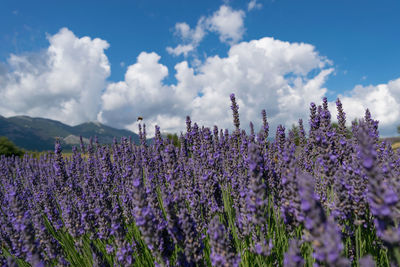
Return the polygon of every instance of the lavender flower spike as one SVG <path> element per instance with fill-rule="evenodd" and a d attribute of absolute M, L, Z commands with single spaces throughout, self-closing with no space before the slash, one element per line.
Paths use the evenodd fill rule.
<path fill-rule="evenodd" d="M 240 128 L 239 111 L 238 113 L 239 108 L 238 104 L 236 102 L 235 94 L 232 93 L 230 96 L 230 97 L 232 104 L 231 108 L 233 113 L 234 124 L 236 128 L 236 130 L 238 133 Z"/>
<path fill-rule="evenodd" d="M 345 135 L 346 133 L 346 125 L 345 127 L 346 121 L 346 114 L 343 110 L 342 104 L 339 98 L 337 98 L 336 103 L 338 113 L 337 117 L 338 121 L 339 131 L 340 134 Z"/>
<path fill-rule="evenodd" d="M 292 239 L 289 244 L 289 250 L 285 253 L 284 258 L 283 266 L 286 267 L 300 267 L 304 266 L 304 260 L 301 255 L 300 248 L 301 243 L 298 240 Z"/>
<path fill-rule="evenodd" d="M 232 246 L 232 242 L 229 237 L 228 232 L 224 225 L 219 222 L 218 216 L 215 216 L 210 223 L 208 232 L 210 236 L 211 256 L 212 266 L 222 266 L 226 267 L 235 266 L 239 266 L 240 258 L 236 256 L 236 254 Z"/>
<path fill-rule="evenodd" d="M 375 217 L 374 221 L 378 236 L 383 240 L 388 247 L 397 246 L 400 242 L 400 226 L 394 222 L 399 218 L 399 214 L 397 207 L 399 201 L 399 197 L 393 188 L 389 186 L 387 180 L 378 164 L 377 154 L 375 142 L 375 134 L 377 130 L 375 128 L 371 128 L 368 122 L 360 121 L 359 124 L 357 140 L 359 144 L 358 149 L 360 162 L 364 169 L 368 177 L 369 182 L 368 191 L 368 199 L 371 212 Z"/>
<path fill-rule="evenodd" d="M 331 217 L 327 217 L 317 195 L 314 190 L 314 178 L 307 174 L 302 174 L 298 176 L 299 184 L 299 192 L 301 200 L 301 207 L 303 214 L 304 225 L 308 232 L 306 235 L 306 240 L 311 241 L 314 249 L 314 256 L 318 263 L 325 264 L 328 266 L 350 266 L 349 260 L 341 256 L 343 245 L 338 227 L 337 226 Z"/>
<path fill-rule="evenodd" d="M 269 125 L 268 123 L 265 109 L 263 109 L 262 112 L 263 127 L 263 131 L 265 136 L 264 137 L 265 139 L 268 138 L 269 132 Z"/>

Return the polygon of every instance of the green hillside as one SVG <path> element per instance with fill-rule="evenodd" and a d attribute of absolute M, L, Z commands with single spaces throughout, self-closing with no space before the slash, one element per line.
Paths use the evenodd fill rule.
<path fill-rule="evenodd" d="M 70 126 L 54 120 L 39 118 L 33 118 L 26 116 L 18 116 L 7 118 L 0 116 L 0 136 L 5 136 L 20 148 L 33 151 L 40 151 L 53 150 L 56 138 L 60 138 L 63 144 L 63 148 L 66 150 L 70 150 L 73 145 L 80 145 L 79 136 L 83 137 L 86 143 L 90 137 L 97 136 L 100 143 L 105 144 L 112 143 L 114 136 L 118 141 L 122 137 L 127 137 L 131 136 L 134 142 L 138 143 L 139 138 L 138 135 L 130 131 L 121 129 L 117 129 L 104 125 L 98 122 L 91 122 L 85 123 L 75 126 Z"/>

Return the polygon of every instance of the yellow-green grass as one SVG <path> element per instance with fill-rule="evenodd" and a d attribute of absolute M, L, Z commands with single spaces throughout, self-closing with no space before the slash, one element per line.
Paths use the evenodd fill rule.
<path fill-rule="evenodd" d="M 397 143 L 393 143 L 392 146 L 393 150 L 396 150 L 400 148 L 400 142 L 395 142 Z"/>
<path fill-rule="evenodd" d="M 69 158 L 73 156 L 73 152 L 62 152 L 63 157 L 65 158 Z M 83 159 L 87 159 L 88 158 L 88 154 L 86 153 L 81 153 L 81 155 Z"/>

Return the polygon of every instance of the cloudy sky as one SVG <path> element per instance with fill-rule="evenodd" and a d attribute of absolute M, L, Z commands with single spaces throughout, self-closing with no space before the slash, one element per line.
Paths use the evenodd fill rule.
<path fill-rule="evenodd" d="M 229 95 L 235 93 L 239 102 L 241 123 L 245 129 L 251 120 L 258 128 L 261 123 L 261 110 L 266 109 L 268 118 L 274 130 L 279 123 L 289 127 L 300 118 L 307 119 L 310 102 L 320 103 L 324 95 L 328 98 L 334 118 L 336 97 L 341 99 L 349 121 L 362 116 L 366 108 L 370 109 L 374 118 L 380 120 L 380 133 L 385 136 L 396 135 L 396 127 L 400 122 L 400 0 L 233 0 L 217 1 L 213 0 L 193 1 L 186 0 L 86 1 L 58 1 L 0 0 L 0 114 L 4 116 L 25 115 L 55 119 L 71 125 L 96 120 L 115 127 L 137 131 L 136 117 L 143 116 L 150 133 L 157 124 L 166 132 L 184 131 L 186 114 L 201 125 L 233 129 Z"/>

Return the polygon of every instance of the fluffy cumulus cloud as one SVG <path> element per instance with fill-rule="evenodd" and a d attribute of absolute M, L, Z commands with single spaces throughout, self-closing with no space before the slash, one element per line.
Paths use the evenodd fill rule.
<path fill-rule="evenodd" d="M 174 33 L 183 43 L 173 48 L 168 46 L 166 51 L 175 56 L 183 55 L 187 57 L 189 53 L 195 50 L 208 32 L 214 32 L 219 36 L 219 40 L 223 43 L 226 43 L 232 45 L 241 40 L 245 31 L 244 22 L 245 13 L 241 10 L 234 10 L 227 5 L 222 5 L 219 9 L 211 15 L 207 17 L 202 16 L 198 21 L 196 27 L 192 29 L 187 23 L 183 22 L 177 23 L 175 26 Z"/>
<path fill-rule="evenodd" d="M 6 63 L 7 70 L 0 71 L 0 114 L 7 116 L 22 114 L 56 119 L 71 124 L 76 124 L 86 121 L 95 119 L 100 107 L 102 90 L 105 86 L 107 78 L 110 74 L 110 65 L 104 51 L 110 46 L 107 42 L 98 38 L 92 39 L 88 37 L 77 38 L 68 28 L 63 28 L 57 33 L 47 37 L 50 44 L 47 50 L 40 52 L 21 55 L 11 55 Z"/>
<path fill-rule="evenodd" d="M 216 124 L 224 128 L 232 128 L 229 94 L 233 92 L 237 96 L 243 128 L 247 128 L 250 120 L 259 125 L 261 118 L 260 111 L 265 108 L 273 127 L 282 122 L 288 127 L 297 121 L 299 117 L 305 118 L 308 113 L 308 106 L 311 101 L 319 102 L 326 92 L 323 86 L 326 79 L 333 70 L 330 66 L 329 61 L 319 55 L 313 46 L 308 44 L 283 42 L 272 38 L 264 38 L 247 42 L 242 42 L 231 47 L 227 57 L 214 56 L 207 58 L 195 71 L 185 60 L 175 66 L 177 83 L 172 85 L 162 83 L 167 74 L 167 68 L 158 62 L 160 58 L 156 53 L 143 53 L 137 58 L 137 62 L 128 68 L 124 81 L 110 84 L 102 97 L 103 109 L 98 118 L 105 123 L 113 123 L 119 126 L 128 125 L 132 130 L 137 131 L 135 121 L 137 116 L 143 116 L 150 129 L 156 124 L 166 131 L 178 132 L 185 129 L 185 115 L 190 115 L 192 119 L 202 125 L 211 127 Z"/>
<path fill-rule="evenodd" d="M 399 117 L 400 119 L 400 77 L 385 84 L 365 86 L 358 85 L 352 90 L 344 95 L 338 95 L 341 101 L 347 117 L 347 121 L 351 121 L 355 119 L 360 119 L 364 114 L 367 107 L 370 111 L 373 118 L 379 121 L 379 130 L 382 136 L 389 136 L 395 133 L 397 125 L 400 124 Z M 331 103 L 332 108 L 335 103 Z M 335 116 L 336 112 L 334 112 Z"/>
<path fill-rule="evenodd" d="M 108 85 L 107 89 L 102 96 L 103 110 L 97 115 L 100 121 L 106 122 L 118 127 L 122 127 L 134 123 L 138 116 L 151 119 L 149 122 L 154 121 L 157 115 L 168 114 L 173 117 L 174 111 L 175 100 L 172 96 L 172 88 L 163 84 L 162 80 L 168 75 L 168 71 L 167 67 L 159 63 L 160 56 L 155 53 L 148 53 L 142 52 L 138 57 L 136 63 L 128 67 L 127 71 L 125 75 L 125 80 L 117 83 L 112 83 Z"/>
<path fill-rule="evenodd" d="M 232 44 L 236 43 L 241 40 L 245 30 L 243 21 L 246 14 L 241 10 L 233 10 L 230 6 L 222 5 L 219 10 L 215 12 L 212 16 L 207 19 L 208 24 L 211 31 L 218 33 L 220 41 L 225 43 Z"/>
<path fill-rule="evenodd" d="M 238 101 L 242 128 L 247 129 L 251 120 L 259 129 L 261 122 L 261 110 L 266 109 L 273 136 L 276 125 L 283 124 L 288 127 L 297 122 L 298 118 L 307 119 L 310 102 L 320 103 L 323 96 L 327 95 L 327 90 L 324 86 L 326 80 L 333 71 L 332 63 L 318 53 L 315 47 L 309 44 L 284 42 L 273 38 L 265 38 L 232 44 L 226 57 L 212 56 L 200 61 L 193 67 L 185 60 L 175 65 L 175 84 L 170 84 L 165 81 L 169 74 L 168 68 L 160 62 L 160 56 L 153 52 L 143 52 L 139 54 L 135 63 L 128 67 L 123 80 L 118 82 L 107 82 L 107 78 L 110 74 L 110 65 L 104 51 L 109 47 L 107 41 L 85 37 L 78 38 L 69 30 L 65 28 L 48 38 L 50 44 L 48 48 L 40 52 L 20 55 L 11 55 L 6 63 L 0 63 L 0 115 L 7 116 L 22 114 L 57 119 L 69 124 L 75 124 L 95 119 L 115 127 L 126 128 L 137 131 L 136 117 L 143 116 L 150 136 L 154 131 L 154 126 L 159 125 L 164 132 L 179 132 L 185 130 L 185 118 L 188 114 L 195 122 L 210 127 L 217 125 L 222 128 L 233 128 L 229 94 L 235 93 Z M 384 84 L 367 86 L 358 86 L 340 97 L 349 121 L 361 117 L 368 106 L 373 116 L 380 121 L 380 130 L 383 135 L 394 135 L 400 114 L 400 78 Z M 178 31 L 182 38 L 203 38 L 185 24 L 181 24 Z M 330 103 L 334 115 L 334 103 Z"/>

